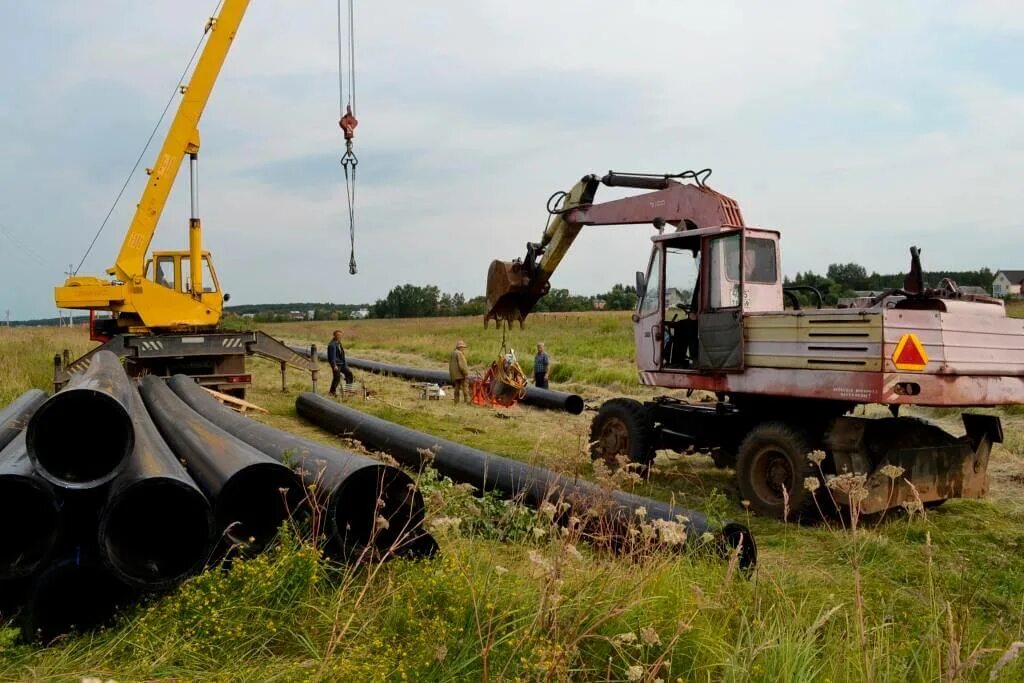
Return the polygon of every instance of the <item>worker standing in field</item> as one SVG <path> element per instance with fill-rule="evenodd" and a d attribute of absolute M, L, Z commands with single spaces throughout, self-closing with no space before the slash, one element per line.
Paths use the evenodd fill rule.
<path fill-rule="evenodd" d="M 449 369 L 451 382 L 453 387 L 454 403 L 459 403 L 459 396 L 461 391 L 465 403 L 470 403 L 470 396 L 468 390 L 468 384 L 469 368 L 464 353 L 466 346 L 465 341 L 459 340 L 456 345 L 450 357 Z"/>
<path fill-rule="evenodd" d="M 534 359 L 534 370 L 535 386 L 539 388 L 548 389 L 548 380 L 550 372 L 550 359 L 547 353 L 543 342 L 537 343 L 537 352 Z"/>
<path fill-rule="evenodd" d="M 334 330 L 332 339 L 327 346 L 327 359 L 332 371 L 333 377 L 329 392 L 330 397 L 337 397 L 337 389 L 343 374 L 347 385 L 351 385 L 354 379 L 353 374 L 347 365 L 344 350 L 341 342 L 342 330 Z"/>

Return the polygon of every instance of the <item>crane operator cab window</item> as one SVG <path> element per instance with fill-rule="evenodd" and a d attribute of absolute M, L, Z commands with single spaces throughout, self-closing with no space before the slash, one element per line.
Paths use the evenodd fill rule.
<path fill-rule="evenodd" d="M 217 284 L 212 274 L 208 257 L 204 255 L 201 260 L 202 266 L 202 293 L 213 293 L 217 291 Z M 181 291 L 186 293 L 191 291 L 190 272 L 190 256 L 182 256 L 181 261 L 182 286 Z"/>
<path fill-rule="evenodd" d="M 699 302 L 700 253 L 696 246 L 689 248 L 680 248 L 669 246 L 665 249 L 664 330 L 662 355 L 661 360 L 664 367 L 686 369 L 695 367 L 697 356 L 697 317 Z"/>
<path fill-rule="evenodd" d="M 173 289 L 175 288 L 175 273 L 173 257 L 169 256 L 161 256 L 156 259 L 156 263 L 154 271 L 154 283 Z"/>

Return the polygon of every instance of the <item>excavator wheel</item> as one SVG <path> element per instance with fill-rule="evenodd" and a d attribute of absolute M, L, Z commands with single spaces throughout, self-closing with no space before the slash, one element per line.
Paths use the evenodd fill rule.
<path fill-rule="evenodd" d="M 642 464 L 645 468 L 654 459 L 655 451 L 646 409 L 641 403 L 632 399 L 624 398 L 617 398 L 604 402 L 592 422 L 589 439 L 591 446 L 591 456 L 593 460 L 601 459 L 611 468 L 616 470 L 620 465 L 618 456 L 625 456 L 628 462 Z"/>
<path fill-rule="evenodd" d="M 810 449 L 807 436 L 800 430 L 781 422 L 770 421 L 759 424 L 750 431 L 739 446 L 736 464 L 738 484 L 741 495 L 760 516 L 797 521 L 804 517 L 818 516 L 814 494 L 805 487 L 805 480 L 810 477 L 821 479 L 817 467 L 807 459 Z"/>

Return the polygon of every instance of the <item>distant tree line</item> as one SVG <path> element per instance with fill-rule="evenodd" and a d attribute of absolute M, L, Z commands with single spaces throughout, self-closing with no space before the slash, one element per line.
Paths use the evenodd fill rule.
<path fill-rule="evenodd" d="M 479 296 L 468 299 L 461 293 L 443 293 L 435 285 L 421 286 L 406 284 L 392 288 L 386 298 L 376 300 L 371 309 L 371 318 L 393 318 L 482 315 L 487 307 L 485 297 Z M 533 311 L 546 312 L 588 311 L 597 309 L 608 310 L 629 310 L 636 306 L 636 292 L 633 286 L 617 284 L 608 292 L 595 296 L 572 295 L 568 289 L 553 289 L 538 301 Z"/>
<path fill-rule="evenodd" d="M 858 291 L 881 291 L 903 287 L 904 273 L 890 274 L 868 273 L 864 267 L 855 263 L 829 264 L 825 275 L 820 275 L 810 271 L 799 273 L 793 278 L 785 277 L 785 285 L 807 285 L 815 287 L 822 294 L 825 305 L 834 305 L 839 298 L 852 297 Z M 927 286 L 936 286 L 944 278 L 949 278 L 961 286 L 979 286 L 990 292 L 994 275 L 988 267 L 977 270 L 965 271 L 924 271 L 924 279 Z M 801 295 L 801 299 L 806 303 L 811 303 L 811 298 L 806 295 Z"/>

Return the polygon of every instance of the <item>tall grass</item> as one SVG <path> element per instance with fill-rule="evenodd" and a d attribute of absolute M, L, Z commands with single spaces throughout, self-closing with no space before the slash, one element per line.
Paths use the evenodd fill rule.
<path fill-rule="evenodd" d="M 194 578 L 179 589 L 121 615 L 114 627 L 40 647 L 15 643 L 15 629 L 0 627 L 0 680 L 154 679 L 219 680 L 338 680 L 891 681 L 1006 680 L 1024 680 L 1024 664 L 1013 644 L 1024 639 L 1024 508 L 1015 479 L 1024 472 L 1021 454 L 999 447 L 993 454 L 993 495 L 988 501 L 954 501 L 925 514 L 890 513 L 883 518 L 804 526 L 751 518 L 737 501 L 731 478 L 703 457 L 660 455 L 650 479 L 634 484 L 636 492 L 679 501 L 715 516 L 731 516 L 750 525 L 759 544 L 760 566 L 748 577 L 732 563 L 697 554 L 635 552 L 625 556 L 588 546 L 574 529 L 558 527 L 549 515 L 490 497 L 481 498 L 430 470 L 416 475 L 428 505 L 428 525 L 441 544 L 440 558 L 342 567 L 330 562 L 298 531 L 287 526 L 270 552 Z M 496 411 L 423 400 L 407 381 L 361 375 L 371 393 L 370 400 L 350 399 L 359 408 L 431 433 L 582 476 L 594 476 L 586 455 L 588 416 L 567 416 L 526 408 Z M 385 352 L 412 361 L 441 363 L 457 336 L 466 336 L 477 363 L 489 360 L 496 337 L 438 321 L 343 323 L 350 351 Z M 632 341 L 601 340 L 601 325 L 628 332 L 628 321 L 597 314 L 538 331 L 557 361 L 596 373 L 578 347 L 595 354 L 593 365 L 629 374 L 632 360 L 613 356 Z M 31 385 L 47 387 L 52 350 L 80 342 L 64 331 L 17 331 L 0 338 L 1 395 L 10 398 Z M 335 445 L 358 449 L 294 418 L 294 396 L 308 387 L 308 378 L 294 372 L 282 393 L 276 365 L 255 361 L 256 387 L 248 397 L 272 411 L 265 421 Z M 332 324 L 271 329 L 277 336 L 299 340 L 324 339 Z M 1024 435 L 1019 416 L 1006 416 L 1007 434 Z M 573 379 L 599 396 L 611 390 Z M 530 332 L 542 326 L 531 317 Z"/>

